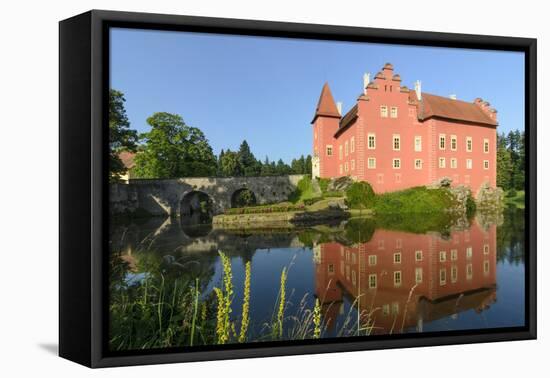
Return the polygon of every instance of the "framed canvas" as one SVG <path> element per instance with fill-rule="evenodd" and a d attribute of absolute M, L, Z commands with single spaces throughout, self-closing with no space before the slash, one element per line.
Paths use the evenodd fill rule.
<path fill-rule="evenodd" d="M 99 367 L 532 339 L 536 337 L 536 46 L 535 39 L 103 11 L 94 10 L 60 22 L 60 356 L 90 367 Z"/>

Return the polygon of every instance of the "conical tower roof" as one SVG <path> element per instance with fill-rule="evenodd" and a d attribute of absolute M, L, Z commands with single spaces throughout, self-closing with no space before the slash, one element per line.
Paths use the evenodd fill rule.
<path fill-rule="evenodd" d="M 340 118 L 341 116 L 339 112 L 329 87 L 328 83 L 325 83 L 322 90 L 317 106 L 315 114 L 312 123 L 314 122 L 316 118 L 320 116 L 329 117 L 333 117 Z"/>

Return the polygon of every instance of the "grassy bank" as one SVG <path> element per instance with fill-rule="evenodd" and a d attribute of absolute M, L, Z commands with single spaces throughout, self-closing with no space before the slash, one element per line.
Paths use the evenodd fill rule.
<path fill-rule="evenodd" d="M 412 214 L 410 213 L 424 214 L 443 213 L 447 209 L 451 208 L 455 204 L 455 200 L 452 194 L 446 189 L 429 189 L 425 187 L 415 187 L 406 190 L 384 193 L 375 196 L 374 209 L 377 214 L 395 214 L 399 213 Z"/>

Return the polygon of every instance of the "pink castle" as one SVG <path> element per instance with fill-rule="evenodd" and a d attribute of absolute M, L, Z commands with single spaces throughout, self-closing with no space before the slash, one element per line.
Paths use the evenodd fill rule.
<path fill-rule="evenodd" d="M 336 105 L 327 82 L 323 87 L 313 120 L 313 176 L 323 178 L 350 176 L 355 179 L 369 182 L 376 192 L 394 191 L 416 186 L 428 185 L 446 177 L 452 180 L 452 186 L 465 185 L 470 187 L 474 196 L 485 182 L 492 187 L 496 186 L 496 131 L 497 123 L 496 110 L 490 107 L 489 103 L 479 98 L 475 99 L 473 103 L 457 100 L 455 96 L 443 97 L 422 92 L 420 82 L 416 82 L 414 91 L 401 84 L 401 77 L 395 73 L 392 64 L 387 63 L 371 82 L 368 73 L 364 77 L 364 90 L 353 107 L 343 116 L 340 103 Z"/>

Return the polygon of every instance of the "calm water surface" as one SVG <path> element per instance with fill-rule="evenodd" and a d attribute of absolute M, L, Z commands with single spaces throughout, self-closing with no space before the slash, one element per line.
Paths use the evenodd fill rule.
<path fill-rule="evenodd" d="M 346 336 L 358 324 L 357 320 L 368 318 L 369 334 L 388 334 L 524 326 L 524 213 L 520 210 L 506 210 L 502 216 L 488 220 L 478 215 L 467 224 L 447 226 L 437 230 L 412 233 L 406 224 L 415 223 L 414 219 L 396 224 L 386 221 L 380 226 L 373 220 L 352 221 L 335 226 L 322 226 L 301 230 L 231 231 L 182 225 L 179 220 L 153 218 L 145 221 L 113 224 L 111 232 L 111 255 L 112 259 L 111 290 L 119 292 L 143 285 L 151 275 L 160 273 L 167 288 L 176 278 L 187 277 L 191 283 L 198 277 L 202 299 L 208 297 L 215 287 L 222 287 L 222 268 L 218 251 L 223 251 L 231 260 L 235 296 L 232 317 L 238 318 L 241 311 L 245 264 L 251 262 L 250 320 L 249 339 L 260 340 L 276 311 L 282 269 L 288 269 L 287 296 L 285 335 L 292 333 L 293 320 L 303 315 L 305 309 L 313 309 L 316 297 L 320 300 L 323 323 L 322 337 Z"/>

